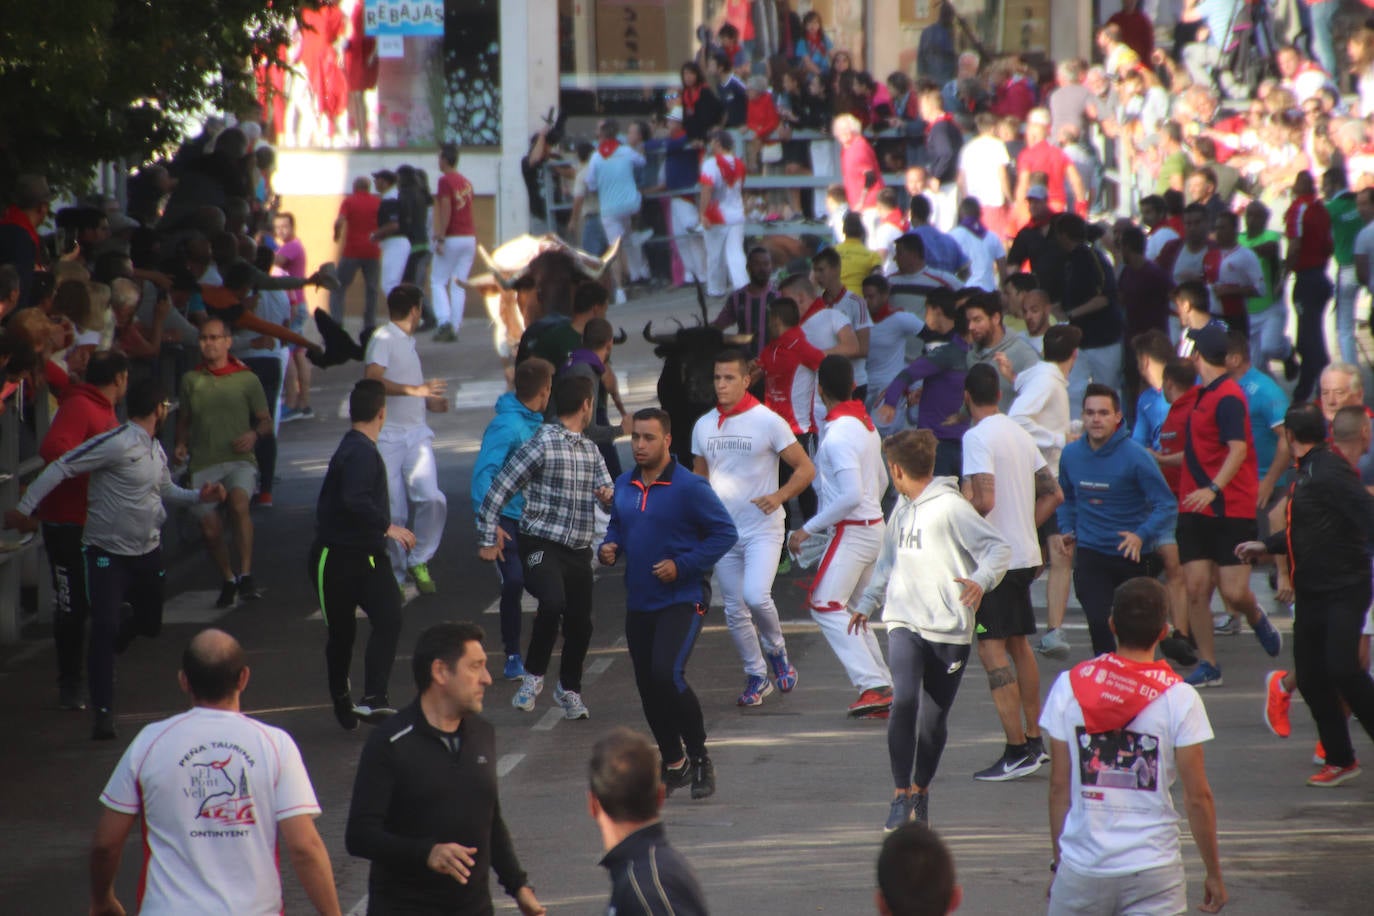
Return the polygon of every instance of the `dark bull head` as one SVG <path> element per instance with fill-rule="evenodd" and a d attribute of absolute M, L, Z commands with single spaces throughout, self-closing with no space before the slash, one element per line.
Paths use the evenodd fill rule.
<path fill-rule="evenodd" d="M 646 340 L 655 345 L 655 354 L 663 358 L 665 362 L 656 388 L 660 404 L 670 415 L 675 433 L 673 440 L 673 451 L 679 462 L 691 468 L 691 430 L 697 419 L 716 404 L 714 385 L 714 368 L 716 356 L 725 348 L 747 346 L 752 340 L 753 334 L 726 334 L 713 326 L 681 327 L 673 333 L 653 333 L 651 322 L 646 324 L 643 332 Z"/>
<path fill-rule="evenodd" d="M 600 258 L 567 244 L 552 234 L 539 237 L 525 235 L 504 244 L 489 254 L 480 244 L 477 251 L 498 283 L 506 289 L 518 285 L 531 285 L 536 291 L 544 313 L 571 315 L 574 294 L 577 287 L 586 281 L 598 281 L 618 252 L 619 240 Z"/>

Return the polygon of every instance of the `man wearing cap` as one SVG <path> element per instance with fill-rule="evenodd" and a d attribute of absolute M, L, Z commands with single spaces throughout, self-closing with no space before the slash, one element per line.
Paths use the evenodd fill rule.
<path fill-rule="evenodd" d="M 354 179 L 352 193 L 342 201 L 334 226 L 334 239 L 342 248 L 337 270 L 338 288 L 330 291 L 329 314 L 336 322 L 343 322 L 346 292 L 360 271 L 363 277 L 365 298 L 364 313 L 364 328 L 375 326 L 378 295 L 381 252 L 373 237 L 377 230 L 381 199 L 371 192 L 371 182 L 366 176 Z"/>
<path fill-rule="evenodd" d="M 22 308 L 29 304 L 29 291 L 42 248 L 36 228 L 46 220 L 49 210 L 50 193 L 46 179 L 39 175 L 28 174 L 17 177 L 11 204 L 0 217 L 0 264 L 11 264 L 19 275 L 19 299 L 16 308 Z"/>
<path fill-rule="evenodd" d="M 1228 335 L 1222 328 L 1207 326 L 1187 331 L 1194 344 L 1192 358 L 1202 383 L 1186 429 L 1179 492 L 1177 543 L 1187 591 L 1190 625 L 1197 644 L 1198 665 L 1186 681 L 1197 688 L 1222 686 L 1222 673 L 1217 665 L 1209 602 L 1215 581 L 1227 605 L 1248 620 L 1264 650 L 1275 658 L 1281 650 L 1281 636 L 1258 606 L 1249 584 L 1249 565 L 1235 555 L 1233 545 L 1257 539 L 1256 510 L 1258 491 L 1257 462 L 1244 390 L 1227 372 Z"/>
<path fill-rule="evenodd" d="M 666 138 L 650 140 L 645 143 L 645 152 L 660 152 L 664 154 L 663 181 L 666 190 L 674 195 L 670 200 L 671 232 L 676 238 L 678 255 L 682 262 L 684 282 L 706 281 L 704 240 L 695 231 L 700 224 L 696 194 L 699 177 L 701 156 L 683 127 L 683 110 L 678 106 L 671 109 L 667 115 L 668 134 Z"/>
<path fill-rule="evenodd" d="M 1058 245 L 1051 225 L 1058 212 L 1049 204 L 1049 191 L 1043 183 L 1032 183 L 1022 193 L 1018 191 L 1017 200 L 1024 198 L 1030 219 L 1014 236 L 1007 256 L 1006 269 L 1012 272 L 1030 269 L 1051 302 L 1058 302 L 1063 290 L 1064 256 Z"/>
<path fill-rule="evenodd" d="M 1017 181 L 1016 200 L 1026 200 L 1033 172 L 1043 172 L 1048 178 L 1046 185 L 1050 208 L 1057 212 L 1063 212 L 1067 206 L 1067 189 L 1072 188 L 1075 209 L 1086 215 L 1088 198 L 1081 178 L 1076 168 L 1063 150 L 1048 141 L 1052 116 L 1047 108 L 1034 108 L 1028 115 L 1026 127 L 1026 147 L 1018 154 L 1016 164 Z"/>
<path fill-rule="evenodd" d="M 380 257 L 381 290 L 385 295 L 402 282 L 411 247 L 410 238 L 402 232 L 402 202 L 400 198 L 396 173 L 387 168 L 373 173 L 376 190 L 381 195 L 377 215 L 377 229 L 371 234 L 371 240 L 380 246 Z"/>

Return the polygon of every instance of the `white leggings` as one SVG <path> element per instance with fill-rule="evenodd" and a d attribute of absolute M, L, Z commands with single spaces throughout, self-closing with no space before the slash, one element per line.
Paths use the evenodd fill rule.
<path fill-rule="evenodd" d="M 775 530 L 755 532 L 741 538 L 715 566 L 721 589 L 727 623 L 747 675 L 768 676 L 763 652 L 775 654 L 784 650 L 785 646 L 776 606 L 772 594 L 772 587 L 781 555 L 784 532 L 781 525 Z"/>
<path fill-rule="evenodd" d="M 441 249 L 434 251 L 431 272 L 431 303 L 437 324 L 452 324 L 455 331 L 461 323 L 466 293 L 464 288 L 454 281 L 467 281 L 477 252 L 475 236 L 450 236 L 445 239 Z"/>
<path fill-rule="evenodd" d="M 820 565 L 810 596 L 811 614 L 844 668 L 853 686 L 861 691 L 892 686 L 892 677 L 871 626 L 851 635 L 848 631 L 851 610 L 870 581 L 874 565 L 880 551 L 885 525 L 880 522 L 870 526 L 847 525 L 838 529 Z"/>

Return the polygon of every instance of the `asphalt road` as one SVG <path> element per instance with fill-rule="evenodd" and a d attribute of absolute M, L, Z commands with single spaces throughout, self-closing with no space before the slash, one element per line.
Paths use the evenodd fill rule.
<path fill-rule="evenodd" d="M 233 632 L 246 646 L 254 674 L 244 699 L 247 710 L 295 735 L 325 812 L 317 823 L 331 853 L 344 913 L 365 911 L 367 864 L 346 855 L 342 838 L 354 770 L 365 732 L 341 732 L 328 709 L 323 656 L 324 629 L 304 570 L 319 479 L 346 422 L 337 415 L 357 368 L 341 367 L 318 376 L 314 401 L 321 418 L 284 427 L 275 508 L 257 513 L 256 573 L 266 597 L 218 616 L 212 609 L 216 578 L 205 559 L 195 556 L 172 571 L 167 626 L 159 640 L 137 642 L 119 661 L 119 741 L 93 744 L 86 715 L 56 711 L 52 650 L 39 630 L 25 644 L 0 650 L 0 720 L 11 737 L 0 750 L 0 911 L 19 914 L 75 913 L 86 907 L 86 851 L 98 811 L 97 794 L 139 726 L 182 709 L 174 674 L 185 639 L 211 621 Z M 733 705 L 743 679 L 720 612 L 714 610 L 688 671 L 705 708 L 720 789 L 708 802 L 674 796 L 664 812 L 671 838 L 694 863 L 716 914 L 872 913 L 874 865 L 890 793 L 883 722 L 848 720 L 843 711 L 855 693 L 802 608 L 801 576 L 780 578 L 775 589 L 800 682 L 796 691 L 747 712 Z M 417 632 L 440 619 L 475 619 L 487 627 L 495 684 L 488 690 L 486 715 L 496 724 L 504 812 L 538 894 L 553 913 L 602 914 L 607 890 L 598 835 L 585 810 L 585 764 L 594 739 L 610 725 L 644 726 L 623 642 L 624 587 L 616 570 L 601 575 L 596 586 L 595 633 L 584 695 L 593 715 L 589 722 L 558 719 L 547 691 L 532 715 L 509 706 L 515 685 L 499 680 L 495 572 L 477 559 L 467 481 L 480 434 L 503 384 L 482 323 L 468 322 L 459 345 L 420 345 L 426 371 L 458 383 L 454 411 L 433 421 L 450 513 L 445 540 L 432 568 L 440 592 L 408 603 L 391 697 L 400 704 L 413 696 L 405 663 Z M 1218 739 L 1207 749 L 1231 913 L 1369 913 L 1374 853 L 1374 775 L 1330 792 L 1305 788 L 1315 731 L 1301 703 L 1294 705 L 1294 736 L 1286 742 L 1272 737 L 1262 722 L 1263 676 L 1270 664 L 1250 635 L 1218 639 L 1227 686 L 1203 695 Z M 950 741 L 932 792 L 931 822 L 953 849 L 968 913 L 1040 912 L 1048 876 L 1047 769 L 1015 783 L 982 785 L 970 777 L 1001 752 L 1002 738 L 981 672 L 972 661 L 950 724 Z M 615 357 L 633 407 L 652 401 L 658 363 L 638 333 L 645 320 L 693 314 L 692 299 L 676 292 L 612 311 L 632 336 Z M 132 838 L 117 885 L 126 906 L 134 901 L 140 848 Z M 1086 633 L 1078 627 L 1071 662 L 1042 664 L 1042 694 L 1061 670 L 1087 656 Z M 1184 838 L 1193 902 L 1200 900 L 1201 870 L 1195 848 Z M 285 880 L 288 913 L 308 909 L 289 867 Z M 1366 735 L 1356 736 L 1357 750 L 1373 757 Z M 1273 604 L 1269 591 L 1256 576 L 1261 603 Z"/>

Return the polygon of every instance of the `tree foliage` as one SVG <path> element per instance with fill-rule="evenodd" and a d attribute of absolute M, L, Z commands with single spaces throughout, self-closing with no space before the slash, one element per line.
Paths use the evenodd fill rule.
<path fill-rule="evenodd" d="M 40 0 L 6 3 L 0 23 L 0 196 L 19 172 L 45 173 L 53 185 L 76 189 L 89 182 L 98 162 L 121 159 L 138 164 L 178 140 L 184 123 L 207 108 L 235 111 L 253 110 L 252 60 L 271 56 L 278 45 L 286 41 L 290 21 L 302 6 L 319 6 L 319 0 Z"/>

